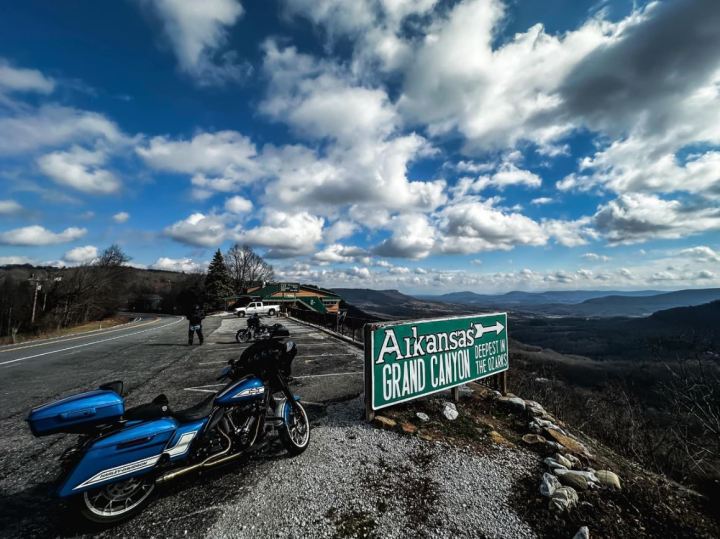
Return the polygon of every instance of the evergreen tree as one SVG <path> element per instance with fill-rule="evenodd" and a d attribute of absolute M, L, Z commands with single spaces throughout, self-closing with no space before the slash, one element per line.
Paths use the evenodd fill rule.
<path fill-rule="evenodd" d="M 219 248 L 215 254 L 209 266 L 205 284 L 206 302 L 213 308 L 224 308 L 224 299 L 232 294 L 232 290 L 231 279 L 226 267 L 223 256 Z"/>

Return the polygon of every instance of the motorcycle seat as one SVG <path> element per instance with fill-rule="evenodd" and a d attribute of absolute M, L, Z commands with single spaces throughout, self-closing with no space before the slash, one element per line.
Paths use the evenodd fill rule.
<path fill-rule="evenodd" d="M 207 398 L 192 406 L 182 410 L 172 412 L 172 416 L 180 422 L 185 423 L 196 421 L 210 414 L 212 410 L 215 397 L 215 394 L 211 394 Z"/>
<path fill-rule="evenodd" d="M 162 393 L 150 403 L 145 403 L 126 410 L 124 416 L 125 420 L 150 420 L 165 417 L 172 417 L 181 423 L 186 423 L 196 421 L 208 415 L 212 411 L 215 395 L 213 394 L 194 405 L 184 409 L 175 411 L 170 409 L 167 397 Z"/>

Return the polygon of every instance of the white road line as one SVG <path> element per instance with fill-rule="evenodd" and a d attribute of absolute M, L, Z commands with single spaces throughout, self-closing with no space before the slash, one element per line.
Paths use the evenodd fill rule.
<path fill-rule="evenodd" d="M 90 333 L 102 332 L 102 334 L 107 334 L 122 330 L 128 329 L 127 326 L 134 322 L 128 322 L 117 326 L 112 326 L 109 328 L 92 330 L 75 334 L 70 334 L 63 336 L 50 337 L 45 339 L 35 339 L 26 343 L 18 343 L 15 345 L 4 345 L 7 346 L 15 346 L 12 348 L 0 347 L 0 353 L 22 350 L 35 347 L 55 344 L 89 337 Z M 143 323 L 138 322 L 136 327 L 141 327 L 159 320 L 159 317 L 154 320 L 147 321 Z"/>
<path fill-rule="evenodd" d="M 197 363 L 198 366 L 200 366 L 214 365 L 221 364 L 227 364 L 228 362 L 227 360 L 224 360 L 220 361 L 216 361 Z"/>
<path fill-rule="evenodd" d="M 170 326 L 178 323 L 184 320 L 184 318 L 179 318 L 174 321 L 167 324 L 162 325 L 131 333 L 125 334 L 87 343 L 77 345 L 57 350 L 50 351 L 25 357 L 3 362 L 0 363 L 0 366 L 6 365 L 51 354 L 63 352 L 92 345 L 119 339 L 130 336 L 136 335 Z"/>

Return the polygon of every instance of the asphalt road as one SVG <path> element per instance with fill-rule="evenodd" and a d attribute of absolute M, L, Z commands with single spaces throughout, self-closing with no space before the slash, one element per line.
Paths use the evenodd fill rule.
<path fill-rule="evenodd" d="M 204 321 L 205 345 L 187 346 L 187 322 L 177 317 L 150 316 L 125 326 L 78 336 L 0 348 L 0 456 L 0 537 L 75 536 L 85 531 L 51 495 L 52 483 L 56 477 L 58 456 L 73 442 L 74 436 L 53 436 L 39 439 L 32 436 L 24 420 L 31 407 L 62 397 L 94 388 L 105 382 L 121 379 L 125 382 L 127 407 L 151 400 L 159 393 L 166 393 L 173 407 L 180 408 L 193 404 L 217 388 L 215 377 L 228 359 L 238 356 L 245 347 L 234 342 L 234 334 L 246 321 L 232 317 L 209 317 Z M 194 518 L 207 524 L 203 508 L 228 500 L 252 498 L 251 487 L 244 482 L 257 467 L 272 466 L 274 462 L 258 458 L 246 466 L 233 466 L 180 480 L 162 489 L 158 499 L 143 513 L 130 522 L 104 533 L 109 536 L 182 536 L 192 534 Z M 299 348 L 294 364 L 294 391 L 305 400 L 312 421 L 322 416 L 325 405 L 359 395 L 362 391 L 362 353 L 358 348 L 298 322 L 283 319 Z"/>

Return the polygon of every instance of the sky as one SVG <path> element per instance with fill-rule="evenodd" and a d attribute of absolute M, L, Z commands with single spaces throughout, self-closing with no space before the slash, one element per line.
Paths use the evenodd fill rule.
<path fill-rule="evenodd" d="M 715 0 L 632 1 L 522 0 L 203 0 L 153 0 L 36 2 L 28 0 L 0 5 L 0 264 L 27 263 L 71 266 L 92 261 L 104 247 L 117 242 L 136 266 L 183 271 L 203 270 L 216 249 L 248 243 L 273 264 L 278 279 L 328 286 L 391 288 L 413 293 L 566 289 L 671 289 L 720 286 L 720 3 Z"/>

